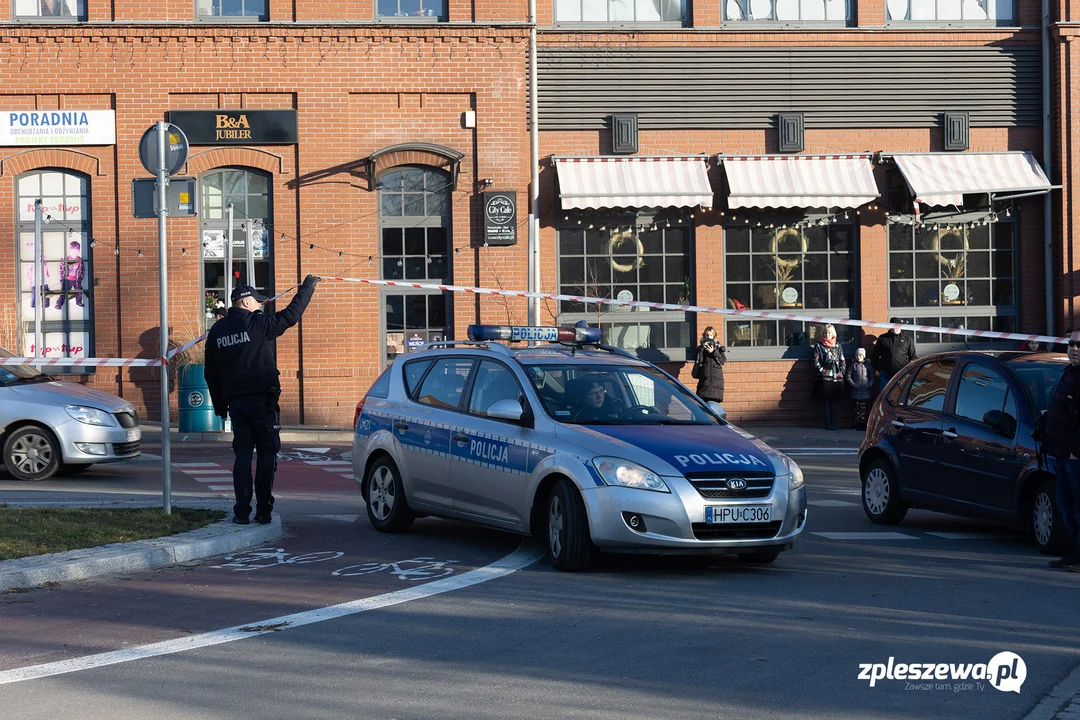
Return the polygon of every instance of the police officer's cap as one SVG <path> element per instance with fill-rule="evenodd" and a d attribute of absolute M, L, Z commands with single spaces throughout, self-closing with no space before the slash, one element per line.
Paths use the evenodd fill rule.
<path fill-rule="evenodd" d="M 267 297 L 261 294 L 254 288 L 248 285 L 240 285 L 232 290 L 231 299 L 234 303 L 243 298 L 251 296 L 258 302 L 263 303 L 267 301 Z"/>

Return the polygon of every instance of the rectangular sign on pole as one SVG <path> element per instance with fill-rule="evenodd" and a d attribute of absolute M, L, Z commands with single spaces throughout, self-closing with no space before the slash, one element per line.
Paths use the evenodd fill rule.
<path fill-rule="evenodd" d="M 166 190 L 167 202 L 167 210 L 170 217 L 193 217 L 197 216 L 196 203 L 196 177 L 170 177 Z M 156 178 L 136 178 L 132 182 L 133 217 L 138 218 L 156 218 L 159 208 L 159 204 Z"/>
<path fill-rule="evenodd" d="M 115 110 L 0 110 L 0 146 L 110 145 L 115 145 Z"/>

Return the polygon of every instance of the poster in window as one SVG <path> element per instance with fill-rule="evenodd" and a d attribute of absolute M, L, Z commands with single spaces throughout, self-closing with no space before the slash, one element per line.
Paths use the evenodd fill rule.
<path fill-rule="evenodd" d="M 205 229 L 203 233 L 203 257 L 209 259 L 225 259 L 226 230 Z M 254 259 L 266 259 L 268 252 L 268 232 L 264 230 L 259 230 L 252 233 L 252 246 Z M 234 260 L 246 259 L 246 231 L 234 231 L 232 242 Z"/>

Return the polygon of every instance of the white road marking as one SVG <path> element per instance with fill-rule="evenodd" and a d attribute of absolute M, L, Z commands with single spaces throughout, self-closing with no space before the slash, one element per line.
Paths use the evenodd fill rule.
<path fill-rule="evenodd" d="M 355 479 L 355 475 L 354 474 L 350 472 L 351 473 L 341 473 L 341 476 L 346 479 L 354 480 Z"/>
<path fill-rule="evenodd" d="M 856 489 L 823 489 L 824 492 L 839 494 L 861 496 L 863 491 Z"/>
<path fill-rule="evenodd" d="M 350 466 L 352 465 L 351 461 L 335 460 L 317 460 L 313 461 L 303 461 L 307 464 L 313 466 Z"/>
<path fill-rule="evenodd" d="M 781 452 L 792 457 L 854 457 L 858 455 L 858 449 L 847 449 L 827 450 L 809 449 L 805 450 L 799 449 L 783 450 L 782 448 Z"/>
<path fill-rule="evenodd" d="M 230 474 L 224 474 L 219 472 L 219 473 L 213 476 L 194 477 L 193 479 L 203 483 L 207 483 L 227 480 L 232 482 L 233 476 Z"/>
<path fill-rule="evenodd" d="M 859 503 L 837 500 L 808 500 L 807 505 L 811 506 L 828 508 L 847 507 L 857 507 Z"/>
<path fill-rule="evenodd" d="M 489 565 L 422 585 L 336 605 L 258 621 L 250 625 L 242 625 L 142 646 L 10 670 L 0 672 L 0 684 L 5 684 L 65 674 L 208 647 L 271 633 L 291 630 L 302 626 L 368 611 L 380 609 L 449 592 L 503 577 L 529 566 L 544 555 L 537 547 L 520 547 L 509 555 Z"/>
<path fill-rule="evenodd" d="M 230 484 L 231 485 L 206 485 L 209 489 L 217 491 L 234 491 L 234 486 Z"/>
<path fill-rule="evenodd" d="M 330 451 L 331 447 L 316 447 L 314 448 L 292 448 L 295 450 L 320 454 L 324 454 Z"/>
<path fill-rule="evenodd" d="M 998 535 L 991 533 L 967 532 L 930 531 L 929 531 L 926 534 L 950 540 L 985 540 L 1000 539 L 1002 535 Z"/>
<path fill-rule="evenodd" d="M 173 462 L 172 465 L 179 468 L 204 468 L 208 467 L 210 468 L 219 467 L 219 463 L 207 462 L 183 463 Z"/>
<path fill-rule="evenodd" d="M 314 517 L 331 520 L 346 522 L 355 522 L 360 516 L 357 514 L 321 514 Z"/>
<path fill-rule="evenodd" d="M 921 539 L 916 536 L 908 535 L 896 532 L 882 531 L 884 532 L 812 532 L 811 534 L 826 538 L 832 540 L 916 540 Z"/>
<path fill-rule="evenodd" d="M 224 468 L 218 467 L 214 469 L 186 469 L 181 472 L 190 475 L 220 474 L 227 471 Z"/>

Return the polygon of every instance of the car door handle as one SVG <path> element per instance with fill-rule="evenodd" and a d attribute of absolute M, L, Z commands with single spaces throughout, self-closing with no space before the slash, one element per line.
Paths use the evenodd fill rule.
<path fill-rule="evenodd" d="M 453 435 L 452 438 L 454 441 L 463 443 L 468 441 L 468 437 L 463 431 L 459 431 Z"/>
<path fill-rule="evenodd" d="M 901 428 L 902 428 L 906 427 L 906 423 L 899 419 L 895 420 L 894 419 L 891 423 L 894 427 Z"/>
<path fill-rule="evenodd" d="M 399 420 L 394 423 L 394 427 L 398 430 L 404 432 L 408 430 L 409 426 L 407 422 Z"/>
<path fill-rule="evenodd" d="M 952 429 L 941 432 L 943 436 L 950 439 L 955 439 L 959 437 L 958 433 L 957 433 Z"/>

